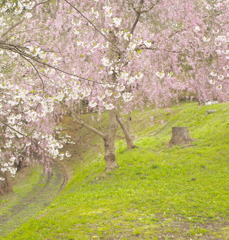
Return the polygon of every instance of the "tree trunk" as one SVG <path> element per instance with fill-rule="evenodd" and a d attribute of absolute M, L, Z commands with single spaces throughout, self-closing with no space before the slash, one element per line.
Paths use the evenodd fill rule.
<path fill-rule="evenodd" d="M 13 167 L 17 168 L 17 172 L 26 167 L 28 167 L 28 165 L 25 161 L 25 159 L 23 159 L 21 160 L 13 165 L 15 166 Z"/>
<path fill-rule="evenodd" d="M 170 144 L 173 145 L 180 145 L 189 143 L 193 141 L 193 140 L 189 135 L 188 128 L 186 127 L 173 127 L 172 130 L 172 137 L 170 141 Z"/>
<path fill-rule="evenodd" d="M 118 122 L 122 129 L 126 140 L 127 146 L 128 149 L 135 148 L 136 148 L 136 147 L 133 142 L 133 140 L 128 130 L 128 127 L 126 127 L 119 115 L 120 114 L 116 113 L 116 117 L 117 121 Z M 129 118 L 128 121 L 129 123 Z"/>
<path fill-rule="evenodd" d="M 109 171 L 117 167 L 118 167 L 118 165 L 116 161 L 115 150 L 115 138 L 117 130 L 117 125 L 116 116 L 115 112 L 111 111 L 109 113 L 109 120 L 108 133 L 104 139 L 104 140 L 105 157 L 104 157 L 106 164 L 106 171 Z"/>
<path fill-rule="evenodd" d="M 130 131 L 130 125 L 132 118 L 131 113 L 129 113 L 127 117 L 127 122 L 126 120 L 127 124 L 126 122 L 126 127 L 129 133 Z"/>
<path fill-rule="evenodd" d="M 115 112 L 113 111 L 109 111 L 109 122 L 107 135 L 97 129 L 91 126 L 86 123 L 75 114 L 74 115 L 74 119 L 80 124 L 85 127 L 89 130 L 93 132 L 103 138 L 104 142 L 104 150 L 105 152 L 104 157 L 106 165 L 106 171 L 109 171 L 113 169 L 114 168 L 118 167 L 116 160 L 115 153 L 115 138 L 117 130 L 118 124 L 116 118 Z"/>
<path fill-rule="evenodd" d="M 7 172 L 2 173 L 4 172 L 0 172 L 0 178 L 2 179 L 6 179 L 2 181 L 1 179 L 0 181 L 0 195 L 3 195 L 13 191 L 12 186 L 13 186 L 12 179 L 11 175 L 9 171 L 5 171 Z"/>

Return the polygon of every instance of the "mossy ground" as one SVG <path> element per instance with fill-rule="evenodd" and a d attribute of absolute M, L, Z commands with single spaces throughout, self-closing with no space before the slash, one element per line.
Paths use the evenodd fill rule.
<path fill-rule="evenodd" d="M 117 160 L 120 167 L 111 172 L 103 174 L 105 166 L 101 152 L 103 142 L 84 130 L 71 124 L 70 118 L 65 118 L 65 129 L 77 140 L 79 144 L 67 147 L 74 154 L 67 164 L 69 169 L 74 165 L 74 169 L 71 173 L 72 179 L 64 190 L 53 202 L 48 208 L 39 215 L 34 217 L 10 234 L 1 239 L 32 239 L 36 240 L 51 239 L 77 239 L 81 240 L 94 239 L 116 240 L 121 239 L 212 239 L 229 239 L 229 137 L 229 103 L 206 106 L 200 106 L 195 103 L 188 103 L 168 109 L 153 110 L 147 109 L 142 113 L 136 111 L 132 115 L 132 131 L 135 136 L 136 149 L 128 150 L 122 139 L 117 141 Z M 172 126 L 182 126 L 189 127 L 190 136 L 196 140 L 192 144 L 184 146 L 169 146 L 169 141 L 171 137 L 171 130 Z M 218 110 L 213 114 L 205 113 L 208 109 Z M 82 116 L 92 122 L 91 115 Z"/>

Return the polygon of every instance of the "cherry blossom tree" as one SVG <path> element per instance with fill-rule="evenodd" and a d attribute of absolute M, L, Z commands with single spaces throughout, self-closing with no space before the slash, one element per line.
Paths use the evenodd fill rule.
<path fill-rule="evenodd" d="M 66 113 L 66 109 L 73 112 L 75 120 L 101 137 L 104 141 L 106 169 L 110 170 L 117 167 L 114 144 L 118 124 L 120 124 L 130 148 L 134 145 L 127 128 L 121 117 L 121 113 L 130 113 L 133 109 L 142 108 L 146 105 L 163 106 L 168 106 L 174 101 L 178 101 L 181 94 L 189 98 L 194 97 L 201 102 L 216 99 L 220 101 L 228 101 L 229 86 L 228 81 L 228 43 L 229 39 L 228 26 L 228 0 L 213 1 L 201 0 L 172 0 L 161 0 L 115 1 L 111 0 L 75 1 L 70 0 L 48 1 L 25 1 L 8 1 L 3 4 L 1 10 L 3 17 L 1 18 L 0 43 L 2 65 L 1 70 L 1 97 L 0 107 L 1 135 L 4 140 L 1 149 L 1 171 L 8 169 L 22 157 L 30 161 L 32 156 L 49 166 L 51 158 L 63 157 L 58 150 L 68 140 L 64 137 L 60 142 L 55 138 L 57 125 L 62 115 Z M 87 100 L 89 109 L 94 109 L 100 114 L 104 111 L 108 111 L 109 123 L 106 132 L 102 132 L 84 122 L 74 111 L 74 106 L 83 100 Z"/>

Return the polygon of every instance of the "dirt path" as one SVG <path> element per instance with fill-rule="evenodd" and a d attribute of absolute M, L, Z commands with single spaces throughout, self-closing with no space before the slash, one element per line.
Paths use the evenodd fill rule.
<path fill-rule="evenodd" d="M 50 204 L 57 195 L 64 187 L 68 180 L 68 176 L 63 165 L 61 163 L 53 162 L 53 175 L 46 179 L 42 179 L 36 183 L 31 191 L 24 197 L 21 200 L 18 204 L 9 209 L 7 213 L 0 216 L 0 237 L 6 235 L 25 222 L 30 218 L 35 215 Z"/>

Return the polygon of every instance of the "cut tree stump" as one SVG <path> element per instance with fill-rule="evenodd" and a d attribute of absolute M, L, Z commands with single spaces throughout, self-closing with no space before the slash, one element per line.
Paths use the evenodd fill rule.
<path fill-rule="evenodd" d="M 216 110 L 207 110 L 206 113 L 209 114 L 216 113 L 218 111 Z"/>
<path fill-rule="evenodd" d="M 177 145 L 188 144 L 192 142 L 194 140 L 189 136 L 188 127 L 173 127 L 172 130 L 172 137 L 170 141 L 170 145 Z"/>

